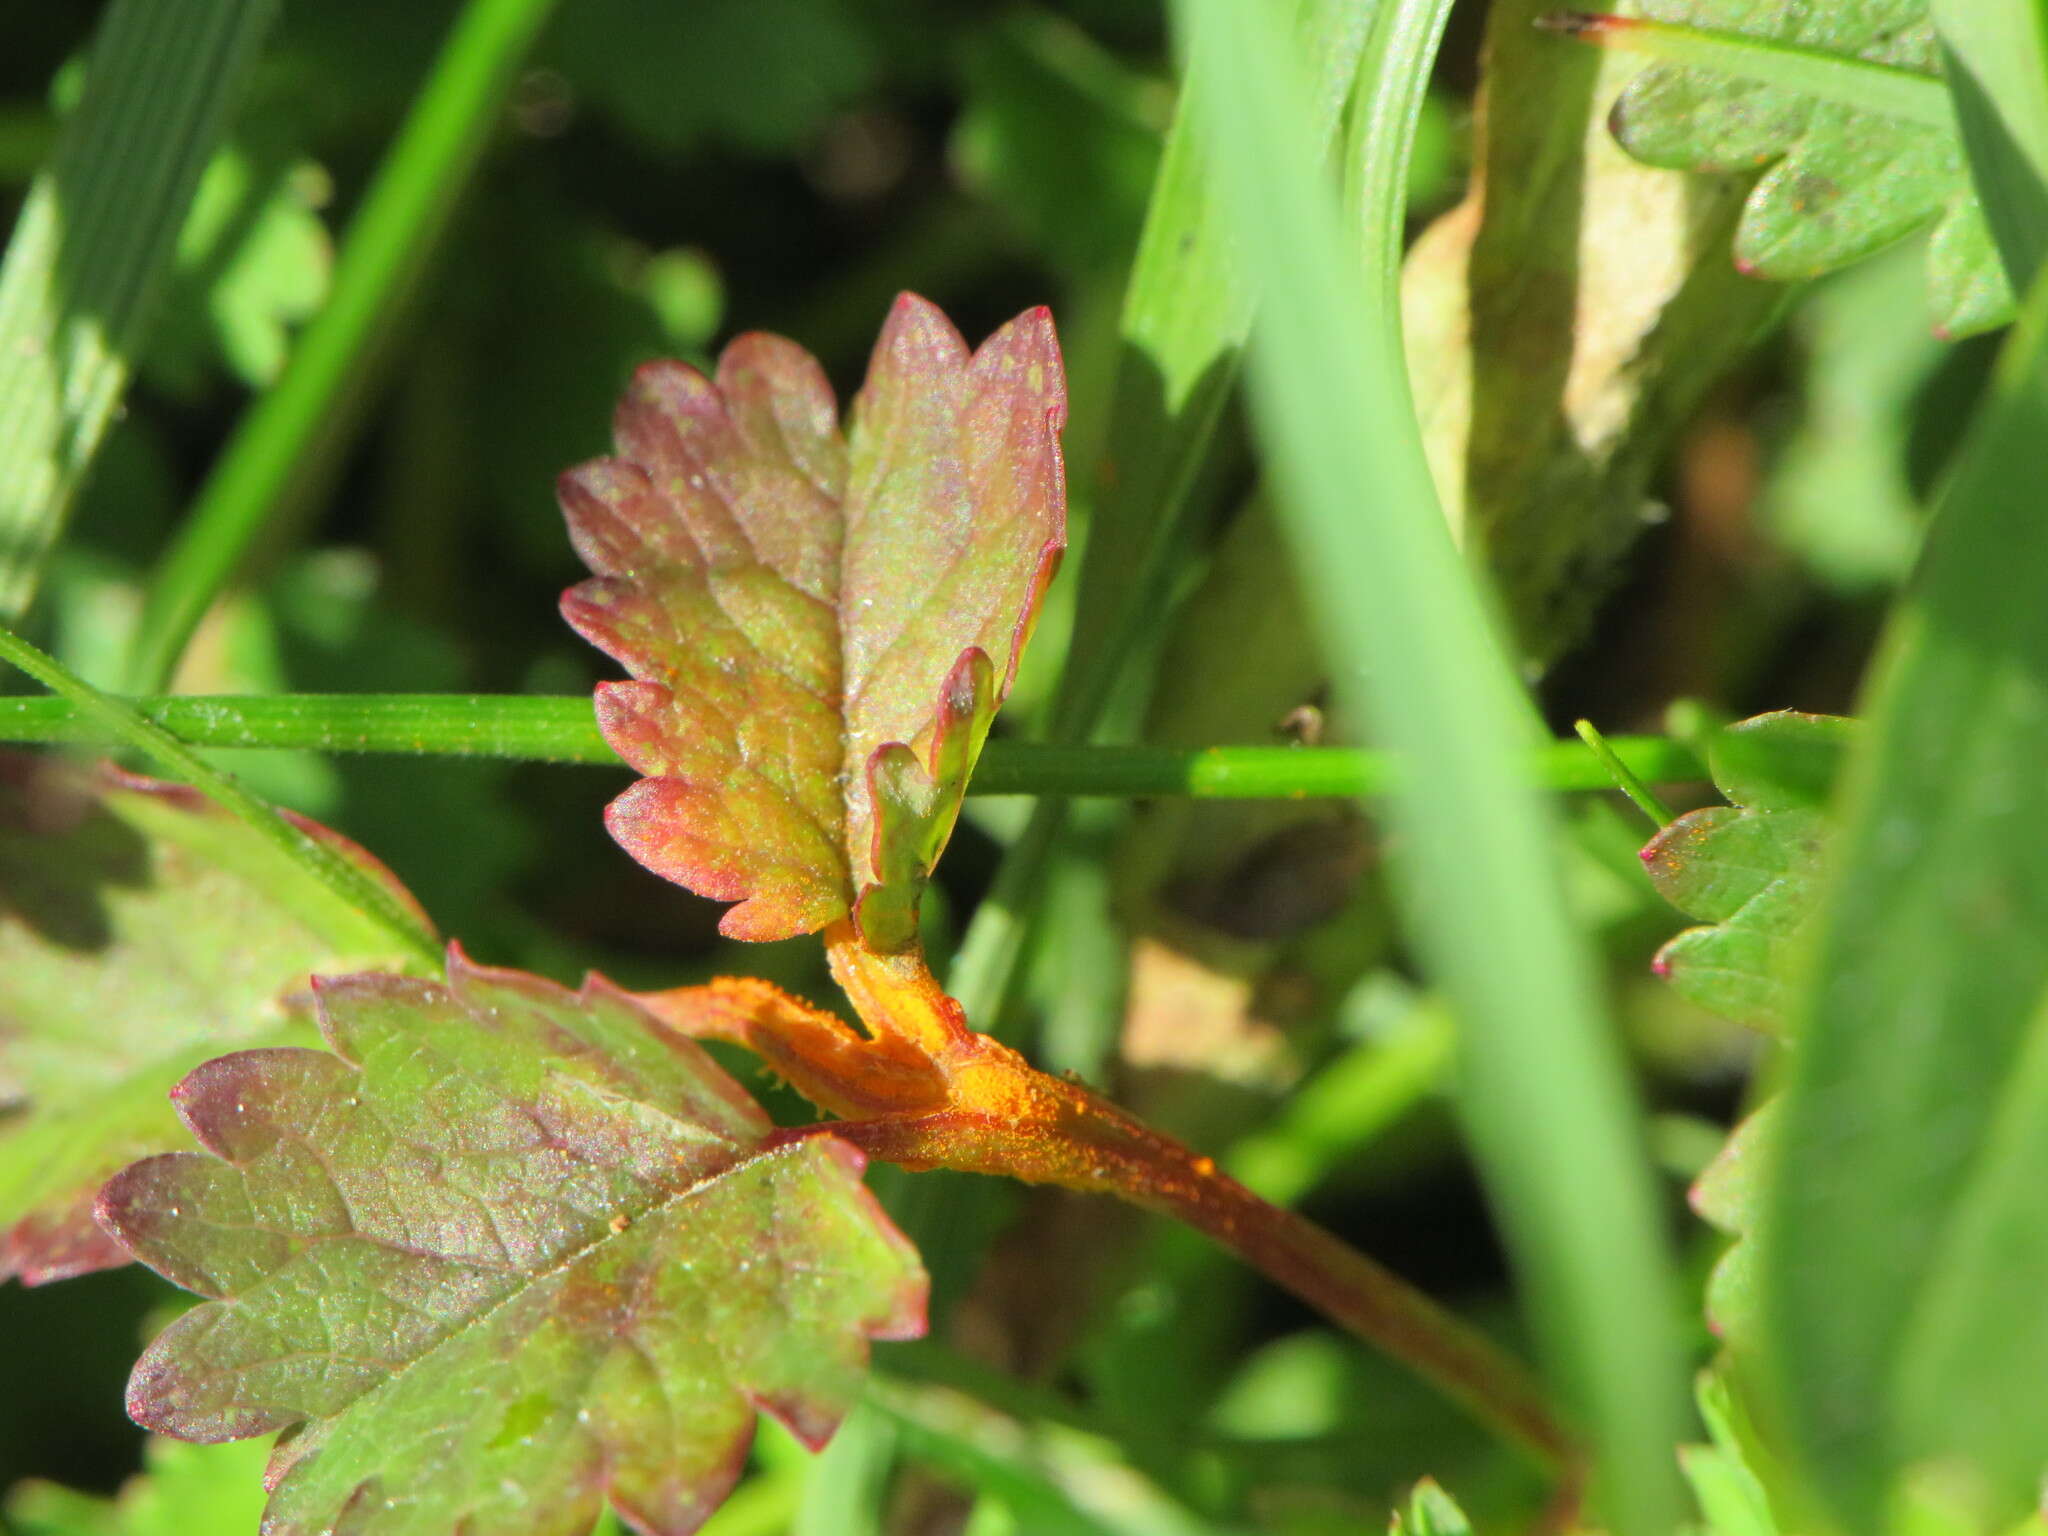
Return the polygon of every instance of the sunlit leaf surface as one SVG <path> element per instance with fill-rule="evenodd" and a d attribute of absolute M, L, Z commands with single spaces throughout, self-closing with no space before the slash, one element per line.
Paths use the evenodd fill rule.
<path fill-rule="evenodd" d="M 2011 318 L 2013 298 L 1972 183 L 1960 141 L 1952 132 L 1688 66 L 1660 63 L 1645 71 L 1622 96 L 1612 117 L 1617 138 L 1632 153 L 1651 164 L 1712 172 L 1764 171 L 1749 198 L 1735 238 L 1735 259 L 1751 275 L 1782 281 L 1806 280 L 1847 265 L 1919 230 L 1933 229 L 1927 264 L 1932 317 L 1938 329 L 1955 336 L 1981 330 Z M 1925 0 L 1856 0 L 1820 6 L 1800 0 L 1646 0 L 1640 14 L 1652 19 L 1770 39 L 1935 74 L 1940 53 Z"/>
<path fill-rule="evenodd" d="M 926 1281 L 915 1255 L 859 1184 L 861 1156 L 829 1137 L 777 1138 L 764 1114 L 705 1054 L 600 981 L 575 994 L 525 974 L 474 968 L 455 952 L 445 985 L 375 974 L 319 983 L 320 1027 L 334 1050 L 260 1049 L 206 1063 L 175 1090 L 179 1113 L 210 1154 L 176 1153 L 134 1164 L 106 1186 L 99 1216 L 141 1258 L 173 1281 L 215 1299 L 176 1320 L 142 1356 L 130 1384 L 130 1414 L 149 1427 L 186 1438 L 225 1441 L 297 1426 L 274 1462 L 268 1531 L 583 1533 L 607 1496 L 640 1529 L 677 1536 L 697 1528 L 743 1467 L 758 1406 L 815 1446 L 828 1437 L 857 1392 L 870 1340 L 922 1332 Z"/>
<path fill-rule="evenodd" d="M 568 472 L 559 487 L 575 546 L 597 576 L 566 594 L 563 611 L 578 631 L 627 665 L 635 681 L 600 685 L 597 711 L 608 741 L 644 777 L 611 806 L 613 835 L 647 867 L 710 898 L 738 902 L 722 922 L 727 935 L 763 941 L 805 933 L 854 911 L 871 947 L 897 949 L 913 937 L 917 893 L 950 832 L 971 766 L 1004 694 L 1064 541 L 1063 374 L 1049 314 L 1029 310 L 972 352 L 934 306 L 907 294 L 890 311 L 844 439 L 821 367 L 792 342 L 757 333 L 726 348 L 713 379 L 680 362 L 641 368 L 615 416 L 616 455 Z"/>

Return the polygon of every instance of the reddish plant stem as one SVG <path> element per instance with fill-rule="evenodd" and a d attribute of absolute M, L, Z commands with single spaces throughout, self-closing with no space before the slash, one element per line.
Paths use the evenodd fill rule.
<path fill-rule="evenodd" d="M 909 1170 L 948 1168 L 1114 1196 L 1195 1227 L 1362 1339 L 1392 1356 L 1552 1468 L 1561 1482 L 1543 1528 L 1562 1529 L 1576 1511 L 1585 1473 L 1582 1455 L 1524 1366 L 1401 1279 L 1301 1216 L 1261 1199 L 1202 1157 L 1078 1083 L 1038 1071 L 1017 1051 L 971 1029 L 959 1004 L 938 985 L 915 946 L 894 954 L 871 951 L 844 919 L 825 931 L 827 954 L 834 974 L 869 1032 L 864 1039 L 835 1018 L 759 982 L 727 981 L 641 998 L 675 1029 L 744 1043 L 837 1120 L 780 1133 L 779 1142 L 828 1133 Z"/>
<path fill-rule="evenodd" d="M 1542 1391 L 1522 1364 L 1409 1284 L 1312 1222 L 1260 1198 L 1202 1158 L 1082 1088 L 1061 1082 L 1069 1112 L 1058 1126 L 1008 1124 L 966 1111 L 826 1123 L 791 1134 L 831 1134 L 851 1142 L 872 1157 L 917 1169 L 937 1167 L 1004 1175 L 1118 1196 L 1145 1209 L 1177 1219 L 1203 1232 L 1351 1333 L 1393 1357 L 1544 1463 L 1562 1481 L 1555 1512 L 1576 1509 L 1585 1467 L 1579 1446 L 1555 1418 Z"/>

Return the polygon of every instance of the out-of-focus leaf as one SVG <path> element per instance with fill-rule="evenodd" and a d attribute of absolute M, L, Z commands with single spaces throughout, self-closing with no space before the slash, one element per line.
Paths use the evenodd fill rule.
<path fill-rule="evenodd" d="M 2048 17 L 2036 0 L 1929 0 L 1929 10 L 1936 26 L 1958 128 L 2008 280 L 2016 287 L 2025 287 L 2048 258 Z"/>
<path fill-rule="evenodd" d="M 1413 1488 L 1405 1505 L 1395 1511 L 1389 1526 L 1389 1536 L 1471 1536 L 1472 1527 L 1457 1503 L 1432 1479 L 1425 1478 Z"/>
<path fill-rule="evenodd" d="M 673 155 L 709 134 L 764 153 L 789 152 L 832 113 L 870 87 L 879 71 L 881 46 L 857 8 L 846 0 L 696 0 L 688 6 L 646 5 L 637 0 L 581 0 L 564 8 L 548 55 L 578 91 L 651 147 Z"/>
<path fill-rule="evenodd" d="M 41 1481 L 24 1482 L 10 1493 L 3 1508 L 8 1527 L 17 1536 L 251 1536 L 258 1528 L 264 1505 L 263 1474 L 270 1448 L 259 1440 L 220 1446 L 197 1446 L 153 1436 L 145 1445 L 145 1472 L 129 1479 L 115 1499 L 105 1499 Z"/>
<path fill-rule="evenodd" d="M 465 258 L 481 267 L 484 283 L 456 311 L 451 365 L 478 399 L 477 415 L 453 422 L 478 445 L 454 453 L 473 460 L 492 523 L 505 528 L 512 554 L 537 575 L 553 579 L 562 567 L 562 524 L 544 489 L 562 467 L 602 447 L 607 413 L 636 366 L 662 355 L 698 360 L 722 318 L 722 299 L 704 313 L 705 293 L 675 252 L 652 258 L 614 231 L 590 227 L 587 216 L 565 197 L 523 187 L 514 195 L 486 207 L 473 229 L 461 232 Z M 534 243 L 522 233 L 538 224 L 564 230 L 562 239 Z M 528 317 L 530 324 L 502 325 L 506 312 Z M 686 323 L 680 331 L 667 323 L 670 316 Z"/>
<path fill-rule="evenodd" d="M 1654 885 L 1675 907 L 1708 925 L 1683 931 L 1660 950 L 1653 966 L 1684 997 L 1716 1013 L 1761 1030 L 1782 1031 L 1790 1003 L 1791 970 L 1802 933 L 1817 904 L 1828 822 L 1821 807 L 1854 723 L 1842 719 L 1782 711 L 1738 723 L 1720 734 L 1709 748 L 1711 772 L 1731 805 L 1699 809 L 1675 819 L 1643 848 L 1641 857 Z"/>
<path fill-rule="evenodd" d="M 702 1052 L 600 980 L 576 994 L 530 976 L 474 967 L 454 951 L 445 984 L 366 974 L 316 984 L 321 1031 L 335 1052 L 258 1049 L 206 1063 L 173 1092 L 181 1117 L 211 1154 L 175 1153 L 134 1164 L 106 1185 L 98 1214 L 127 1247 L 168 1278 L 216 1299 L 177 1319 L 145 1352 L 130 1383 L 129 1411 L 149 1428 L 210 1442 L 300 1426 L 274 1462 L 266 1528 L 278 1532 L 348 1528 L 370 1533 L 582 1533 L 607 1495 L 642 1530 L 677 1536 L 695 1529 L 736 1481 L 761 1407 L 815 1447 L 825 1441 L 860 1389 L 870 1338 L 905 1338 L 923 1331 L 925 1281 L 914 1254 L 860 1185 L 861 1156 L 829 1137 L 780 1142 L 760 1108 Z"/>
<path fill-rule="evenodd" d="M 325 172 L 311 162 L 294 158 L 272 133 L 245 136 L 216 155 L 202 176 L 179 239 L 162 322 L 144 357 L 145 371 L 155 383 L 181 394 L 197 393 L 210 366 L 221 366 L 252 390 L 269 386 L 283 369 L 291 329 L 311 316 L 326 299 L 333 258 L 332 241 L 317 211 L 327 196 Z"/>
<path fill-rule="evenodd" d="M 615 415 L 618 455 L 568 472 L 559 486 L 573 541 L 596 576 L 565 595 L 564 613 L 581 634 L 626 664 L 637 680 L 600 685 L 597 709 L 608 741 L 643 777 L 609 808 L 611 832 L 643 865 L 710 898 L 738 902 L 720 924 L 729 937 L 790 938 L 852 913 L 871 948 L 898 949 L 914 938 L 917 894 L 950 833 L 965 785 L 1064 544 L 1064 485 L 1058 438 L 1066 410 L 1060 359 L 1048 313 L 1034 309 L 1005 326 L 973 353 L 934 306 L 905 294 L 891 310 L 843 441 L 820 366 L 790 341 L 755 333 L 729 345 L 712 380 L 680 362 L 644 366 Z"/>
<path fill-rule="evenodd" d="M 1011 1515 L 1016 1536 L 1221 1536 L 1219 1528 L 1183 1505 L 1096 1438 L 1055 1424 L 1021 1419 L 948 1386 L 881 1379 L 871 1386 L 867 1405 L 895 1429 L 903 1452 L 930 1466 L 944 1478 L 994 1498 Z"/>
<path fill-rule="evenodd" d="M 427 774 L 388 759 L 349 755 L 323 760 L 338 796 L 335 819 L 368 846 L 391 850 L 395 867 L 447 930 L 477 941 L 503 919 L 507 885 L 530 852 L 534 835 L 509 794 L 509 765 L 479 763 Z M 343 547 L 314 551 L 285 565 L 256 596 L 247 616 L 248 648 L 259 654 L 268 646 L 275 677 L 261 688 L 333 692 L 471 687 L 475 680 L 470 660 L 454 639 L 389 608 L 390 571 L 362 550 Z"/>
<path fill-rule="evenodd" d="M 105 771 L 95 778 L 52 759 L 12 756 L 0 760 L 0 1103 L 17 1111 L 0 1122 L 0 1274 L 39 1283 L 126 1261 L 91 1220 L 91 1201 L 101 1182 L 126 1162 L 175 1144 L 180 1137 L 166 1092 L 191 1067 L 234 1046 L 310 1038 L 286 1002 L 312 971 L 392 961 L 388 933 L 292 867 L 274 847 L 193 791 Z M 308 822 L 299 823 L 381 880 L 408 906 L 411 898 L 362 849 Z"/>
<path fill-rule="evenodd" d="M 1696 1387 L 1696 1401 L 1711 1436 L 1711 1444 L 1679 1446 L 1680 1464 L 1705 1517 L 1707 1536 L 1779 1536 L 1780 1528 L 1763 1483 L 1746 1461 L 1743 1444 L 1735 1425 L 1736 1410 L 1725 1381 L 1715 1371 L 1702 1372 Z"/>
<path fill-rule="evenodd" d="M 976 43 L 967 65 L 967 103 L 953 131 L 949 154 L 965 180 L 1031 239 L 1032 246 L 1070 273 L 1085 276 L 1131 256 L 1158 165 L 1172 97 L 1164 84 L 1137 74 L 1066 19 L 1037 10 L 1012 12 Z"/>
<path fill-rule="evenodd" d="M 1580 639 L 1653 511 L 1652 479 L 1667 461 L 1674 433 L 1710 388 L 1766 331 L 1783 305 L 1782 291 L 1744 278 L 1726 260 L 1740 192 L 1642 166 L 1618 148 L 1606 126 L 1607 109 L 1642 66 L 1634 57 L 1568 46 L 1534 26 L 1554 0 L 1499 0 L 1488 13 L 1471 191 L 1412 244 L 1403 266 L 1403 325 L 1416 409 L 1445 513 L 1462 542 L 1494 575 L 1525 659 L 1545 665 Z"/>
<path fill-rule="evenodd" d="M 1690 1190 L 1691 1205 L 1704 1221 L 1734 1239 L 1713 1268 L 1707 1286 L 1705 1305 L 1707 1321 L 1714 1334 L 1739 1354 L 1754 1354 L 1758 1330 L 1754 1246 L 1748 1240 L 1756 1225 L 1755 1200 L 1764 1180 L 1762 1166 L 1769 1153 L 1775 1109 L 1773 1100 L 1739 1123 Z"/>
<path fill-rule="evenodd" d="M 1895 318 L 1912 304 L 1921 280 L 1911 253 L 1897 250 L 1843 274 L 1818 289 L 1800 308 L 1791 325 L 1804 345 L 1798 420 L 1764 486 L 1758 515 L 1778 544 L 1800 558 L 1821 582 L 1838 591 L 1860 595 L 1902 579 L 1917 546 L 1922 509 L 1909 478 L 1907 448 L 1916 397 L 1949 350 L 1920 328 L 1897 325 Z"/>
<path fill-rule="evenodd" d="M 1927 275 L 1935 325 L 1944 334 L 1962 336 L 2009 320 L 2014 301 L 1956 132 L 1686 66 L 1659 63 L 1647 70 L 1623 95 L 1613 116 L 1616 135 L 1629 152 L 1654 165 L 1713 172 L 1740 172 L 1769 166 L 1749 195 L 1734 241 L 1735 260 L 1746 273 L 1778 281 L 1804 280 L 1837 269 L 1932 225 Z M 1655 20 L 1745 34 L 1937 74 L 1941 54 L 1926 0 L 1859 0 L 1819 7 L 1792 0 L 1647 0 L 1642 13 Z"/>

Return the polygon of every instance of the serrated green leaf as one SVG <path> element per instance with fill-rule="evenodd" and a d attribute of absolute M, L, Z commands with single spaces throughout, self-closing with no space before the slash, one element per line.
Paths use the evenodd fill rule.
<path fill-rule="evenodd" d="M 1652 165 L 1709 172 L 1764 171 L 1749 196 L 1735 236 L 1735 260 L 1750 275 L 1780 281 L 1806 280 L 1857 261 L 1910 234 L 1932 228 L 1927 270 L 1934 325 L 1945 334 L 1963 336 L 2010 320 L 2014 301 L 1955 131 L 1686 65 L 1659 63 L 1644 72 L 1622 95 L 1612 119 L 1617 138 L 1628 151 Z M 1641 13 L 1652 20 L 1751 36 L 1938 75 L 1940 52 L 1926 0 L 1855 0 L 1820 7 L 1797 0 L 1648 0 Z"/>
<path fill-rule="evenodd" d="M 262 1476 L 270 1448 L 258 1441 L 218 1446 L 197 1446 L 152 1436 L 144 1450 L 145 1471 L 125 1482 L 117 1497 L 109 1500 L 42 1481 L 24 1482 L 10 1492 L 4 1506 L 6 1525 L 17 1536 L 252 1536 L 258 1529 L 264 1502 Z"/>
<path fill-rule="evenodd" d="M 1816 905 L 1827 827 L 1823 805 L 1853 722 L 1783 711 L 1738 723 L 1718 735 L 1709 750 L 1711 772 L 1731 805 L 1697 810 L 1676 818 L 1642 849 L 1641 858 L 1654 885 L 1675 907 L 1706 924 L 1678 934 L 1661 949 L 1652 964 L 1681 996 L 1737 1022 L 1773 1032 L 1782 1031 L 1790 1003 L 1789 982 L 1804 930 Z"/>
<path fill-rule="evenodd" d="M 477 968 L 453 951 L 445 984 L 366 974 L 316 984 L 321 1030 L 333 1050 L 252 1050 L 205 1064 L 174 1091 L 180 1115 L 212 1155 L 177 1153 L 134 1164 L 107 1184 L 98 1211 L 108 1230 L 164 1276 L 215 1299 L 176 1320 L 142 1356 L 130 1384 L 129 1411 L 147 1427 L 197 1440 L 229 1440 L 299 1425 L 273 1464 L 267 1531 L 387 1533 L 582 1533 L 607 1497 L 641 1530 L 679 1536 L 700 1524 L 739 1476 L 759 1406 L 814 1447 L 826 1440 L 859 1391 L 869 1340 L 921 1333 L 926 1282 L 915 1255 L 859 1184 L 860 1154 L 830 1137 L 779 1138 L 761 1109 L 698 1048 L 598 979 L 576 993 L 523 974 Z"/>
<path fill-rule="evenodd" d="M 312 971 L 395 961 L 388 932 L 304 876 L 270 844 L 192 790 L 114 773 L 87 774 L 50 758 L 0 757 L 0 1106 L 16 1111 L 0 1123 L 0 1275 L 36 1284 L 127 1261 L 91 1221 L 91 1202 L 101 1182 L 128 1161 L 175 1145 L 182 1138 L 166 1097 L 171 1084 L 207 1058 L 240 1045 L 310 1039 L 311 1031 L 287 1005 Z M 410 899 L 385 870 L 354 844 L 302 820 L 301 826 L 364 868 L 409 907 Z"/>
<path fill-rule="evenodd" d="M 1005 326 L 973 353 L 937 308 L 906 293 L 890 312 L 843 441 L 822 368 L 791 341 L 752 333 L 726 348 L 713 381 L 680 362 L 647 364 L 615 415 L 618 455 L 568 472 L 559 487 L 574 543 L 596 576 L 565 595 L 564 614 L 580 633 L 625 664 L 636 681 L 599 685 L 597 711 L 608 741 L 643 776 L 607 812 L 613 836 L 644 865 L 704 896 L 738 903 L 720 923 L 729 937 L 791 938 L 853 913 L 870 948 L 899 949 L 913 939 L 917 892 L 950 833 L 964 788 L 1064 545 L 1064 481 L 1058 441 L 1066 406 L 1058 347 L 1047 311 L 1034 309 Z"/>
<path fill-rule="evenodd" d="M 1717 1155 L 1691 1187 L 1690 1202 L 1703 1221 L 1734 1239 L 1709 1275 L 1704 1312 L 1715 1335 L 1740 1354 L 1754 1352 L 1758 1330 L 1754 1247 L 1748 1240 L 1756 1225 L 1755 1204 L 1763 1177 L 1761 1169 L 1773 1135 L 1776 1102 L 1772 1100 L 1738 1123 Z"/>

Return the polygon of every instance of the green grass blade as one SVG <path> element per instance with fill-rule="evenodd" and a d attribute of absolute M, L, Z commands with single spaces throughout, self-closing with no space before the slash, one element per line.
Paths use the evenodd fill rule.
<path fill-rule="evenodd" d="M 215 748 L 400 753 L 621 766 L 596 728 L 588 698 L 573 696 L 366 694 L 223 697 L 172 695 L 123 702 L 189 746 Z M 989 743 L 969 787 L 971 794 L 1128 797 L 1173 795 L 1235 799 L 1362 796 L 1386 793 L 1395 779 L 1388 755 L 1367 749 L 1261 745 L 1196 748 L 1073 745 L 997 740 Z M 0 742 L 106 742 L 122 740 L 68 698 L 0 696 Z M 1610 788 L 1613 769 L 1577 742 L 1545 743 L 1526 758 L 1531 780 L 1553 791 L 1589 791 Z M 1688 746 L 1662 737 L 1633 737 L 1606 742 L 1626 771 L 1646 781 L 1669 782 L 1699 779 L 1706 771 Z"/>
<path fill-rule="evenodd" d="M 1152 191 L 1119 322 L 1123 343 L 1095 504 L 1068 655 L 1052 711 L 1049 734 L 1057 742 L 1081 742 L 1097 728 L 1125 661 L 1161 601 L 1176 549 L 1184 546 L 1186 506 L 1232 384 L 1256 303 L 1256 291 L 1236 262 L 1228 222 L 1210 191 L 1196 125 L 1208 87 L 1196 79 L 1184 88 Z M 994 882 L 968 926 L 946 981 L 970 1016 L 994 1024 L 1019 963 L 1042 878 L 1062 832 L 1063 808 L 1047 801 L 1008 847 Z M 1377 0 L 1301 0 L 1289 8 L 1305 54 L 1319 62 L 1308 100 L 1321 142 L 1333 136 Z"/>
<path fill-rule="evenodd" d="M 486 144 L 501 104 L 554 0 L 469 0 L 351 225 L 336 266 L 330 299 L 300 339 L 280 382 L 253 406 L 209 476 L 149 589 L 128 675 L 139 693 L 163 687 L 192 631 L 267 523 L 323 479 L 357 424 L 381 350 Z"/>
<path fill-rule="evenodd" d="M 1617 787 L 1651 822 L 1654 828 L 1661 828 L 1675 819 L 1673 813 L 1614 750 L 1603 735 L 1589 721 L 1582 719 L 1575 723 L 1575 732 L 1606 769 Z"/>
<path fill-rule="evenodd" d="M 1817 100 L 1878 113 L 1928 127 L 1953 131 L 1957 120 L 1946 88 L 1937 77 L 1900 67 L 1765 38 L 1638 18 L 1565 11 L 1543 18 L 1539 24 L 1562 35 L 1672 63 L 1712 70 L 1759 84 L 1778 87 Z"/>
<path fill-rule="evenodd" d="M 1937 510 L 1925 561 L 1893 618 L 1872 677 L 1869 735 L 1849 766 L 1836 886 L 1822 919 L 1811 984 L 1793 1024 L 1799 1042 L 1781 1112 L 1776 1170 L 1765 1200 L 1760 1280 L 1770 1354 L 1788 1418 L 1814 1480 L 1848 1530 L 1874 1530 L 1893 1474 L 1906 1460 L 1940 1452 L 1976 1462 L 2007 1493 L 2038 1483 L 2048 1424 L 2039 1396 L 2048 1356 L 2038 1309 L 2048 1270 L 2039 1242 L 2038 1162 L 2015 1167 L 2048 1109 L 2048 1085 L 2026 1042 L 2048 988 L 2048 775 L 2048 525 L 2040 518 L 2039 451 L 2048 433 L 2048 284 L 2037 282 L 2002 357 L 1987 407 Z M 2001 1213 L 2014 1239 L 2000 1264 L 1985 1266 L 1981 1241 Z M 2031 1203 L 2010 1204 L 2017 1172 Z"/>
<path fill-rule="evenodd" d="M 126 700 L 126 704 L 188 745 L 210 748 L 276 749 L 417 754 L 622 766 L 598 731 L 589 696 L 544 697 L 511 695 L 349 694 L 248 696 L 162 695 Z M 0 741 L 80 741 L 106 743 L 112 739 L 68 698 L 0 696 Z"/>
<path fill-rule="evenodd" d="M 2048 255 L 2048 11 L 2039 0 L 1932 0 L 1931 9 L 1943 43 L 1948 83 L 1975 184 L 2014 291 L 2025 293 Z"/>
<path fill-rule="evenodd" d="M 0 267 L 0 623 L 17 623 L 32 602 L 46 560 L 122 397 L 148 333 L 185 214 L 278 7 L 275 0 L 211 0 L 174 7 L 147 0 L 120 0 L 108 8 L 95 39 L 83 97 L 61 131 L 51 161 L 29 190 Z"/>
<path fill-rule="evenodd" d="M 101 732 L 144 754 L 166 775 L 195 787 L 270 842 L 343 901 L 382 925 L 405 950 L 420 959 L 431 973 L 441 965 L 441 945 L 429 928 L 367 873 L 201 758 L 186 744 L 121 701 L 99 691 L 10 630 L 0 627 L 0 657 L 64 697 Z"/>
<path fill-rule="evenodd" d="M 1159 583 L 1162 565 L 1185 534 L 1183 515 L 1256 312 L 1257 288 L 1236 261 L 1230 222 L 1215 199 L 1197 124 L 1215 87 L 1197 78 L 1188 81 L 1168 137 L 1130 276 L 1120 328 L 1123 340 L 1103 477 L 1077 602 L 1076 627 L 1051 730 L 1056 739 L 1077 739 L 1094 727 Z M 1376 6 L 1359 0 L 1305 0 L 1293 9 L 1303 55 L 1315 61 L 1315 76 L 1307 88 L 1314 135 L 1325 144 L 1333 137 Z"/>
<path fill-rule="evenodd" d="M 1630 1536 L 1673 1530 L 1683 1500 L 1671 1452 L 1683 1423 L 1684 1386 L 1673 1293 L 1649 1165 L 1618 1053 L 1606 1026 L 1585 942 L 1566 916 L 1548 809 L 1515 771 L 1526 705 L 1439 511 L 1407 392 L 1394 273 L 1381 259 L 1363 284 L 1349 267 L 1279 37 L 1257 10 L 1226 0 L 1182 0 L 1197 63 L 1222 81 L 1208 135 L 1221 195 L 1267 298 L 1251 359 L 1255 424 L 1340 681 L 1376 737 L 1414 763 L 1411 781 L 1390 809 L 1405 854 L 1394 871 L 1410 931 L 1460 1018 L 1463 1109 L 1551 1359 L 1596 1442 L 1607 1523 Z M 1414 31 L 1440 28 L 1445 4 L 1393 5 L 1369 48 L 1359 87 L 1361 102 L 1416 92 Z M 1396 197 L 1373 220 L 1399 221 Z"/>

